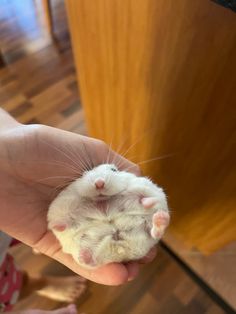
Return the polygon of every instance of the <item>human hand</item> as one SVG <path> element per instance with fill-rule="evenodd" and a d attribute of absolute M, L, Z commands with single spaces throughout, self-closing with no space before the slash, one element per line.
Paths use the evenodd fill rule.
<path fill-rule="evenodd" d="M 140 174 L 139 168 L 135 165 L 112 151 L 104 142 L 91 138 L 50 127 L 39 125 L 23 125 L 19 124 L 0 134 L 0 201 L 1 205 L 0 214 L 0 229 L 30 246 L 62 263 L 77 273 L 95 282 L 110 285 L 117 285 L 132 279 L 139 273 L 139 262 L 132 262 L 125 264 L 112 263 L 94 270 L 83 269 L 68 255 L 63 253 L 59 243 L 51 232 L 47 228 L 47 212 L 49 204 L 56 195 L 56 190 L 83 173 L 83 171 L 106 161 L 108 157 L 110 162 L 118 163 L 120 169 L 126 169 L 138 175 Z M 141 262 L 149 262 L 155 255 L 155 248 Z"/>

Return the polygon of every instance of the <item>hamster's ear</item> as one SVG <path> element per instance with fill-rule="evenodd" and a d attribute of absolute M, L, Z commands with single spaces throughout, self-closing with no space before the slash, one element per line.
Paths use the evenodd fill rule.
<path fill-rule="evenodd" d="M 80 263 L 91 267 L 95 267 L 96 265 L 95 261 L 93 257 L 92 251 L 90 249 L 86 248 L 82 248 L 80 251 L 79 256 L 79 261 Z"/>
<path fill-rule="evenodd" d="M 59 221 L 53 221 L 55 222 L 50 222 L 49 225 L 49 229 L 56 231 L 61 232 L 65 231 L 69 226 L 69 224 L 65 222 Z"/>

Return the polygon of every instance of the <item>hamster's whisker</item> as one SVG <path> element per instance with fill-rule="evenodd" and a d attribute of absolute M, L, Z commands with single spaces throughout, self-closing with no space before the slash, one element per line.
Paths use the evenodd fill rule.
<path fill-rule="evenodd" d="M 81 164 L 82 166 L 82 172 L 85 168 L 86 170 L 86 166 L 84 162 L 80 157 L 81 156 L 79 156 L 73 152 L 73 147 L 71 147 L 70 151 L 67 149 L 68 154 L 72 156 L 71 157 L 73 160 L 75 165 L 79 168 L 81 168 Z M 80 162 L 77 161 L 78 158 Z"/>
<path fill-rule="evenodd" d="M 106 159 L 106 163 L 110 163 L 110 158 L 112 149 L 112 145 L 114 140 L 114 132 L 115 134 L 114 130 L 113 133 L 111 137 L 111 140 L 108 142 L 110 142 L 108 150 L 107 158 Z"/>
<path fill-rule="evenodd" d="M 150 128 L 147 130 L 136 140 L 135 141 L 134 143 L 130 145 L 126 151 L 122 153 L 120 151 L 119 154 L 122 155 L 125 159 L 127 155 L 130 150 L 142 140 L 143 140 L 144 137 L 150 133 L 153 128 L 154 127 Z"/>
<path fill-rule="evenodd" d="M 174 156 L 172 155 L 176 155 L 174 153 L 172 154 L 164 155 L 162 156 L 153 158 L 139 162 L 135 163 L 138 165 L 139 165 L 151 162 L 157 160 L 165 159 Z M 126 171 L 133 167 L 135 167 L 135 165 L 130 165 L 132 166 L 125 168 L 127 169 L 123 169 Z"/>
<path fill-rule="evenodd" d="M 107 157 L 106 159 L 106 163 L 109 163 L 111 153 L 112 147 L 111 149 L 112 145 L 112 140 L 109 146 Z"/>
<path fill-rule="evenodd" d="M 79 176 L 81 176 L 81 172 L 78 171 L 80 170 L 76 168 L 70 164 L 56 160 L 48 161 L 40 161 L 36 160 L 38 161 L 31 160 L 30 162 L 34 162 L 38 164 L 40 163 L 45 164 L 54 165 L 55 167 L 55 165 L 66 168 L 66 169 L 70 169 L 71 171 Z"/>
<path fill-rule="evenodd" d="M 175 153 L 171 153 L 171 154 L 164 155 L 154 158 L 153 158 L 139 162 L 137 162 L 138 165 L 147 163 L 152 161 L 164 159 L 169 158 L 175 155 Z"/>
<path fill-rule="evenodd" d="M 64 181 L 64 182 L 54 187 L 53 186 L 53 191 L 55 192 L 59 192 L 58 191 L 63 189 L 71 183 L 71 182 L 69 179 L 68 181 Z"/>
<path fill-rule="evenodd" d="M 133 164 L 135 165 L 132 165 L 124 169 L 121 170 L 126 171 L 130 169 L 135 168 L 137 164 Z"/>
<path fill-rule="evenodd" d="M 80 158 L 79 159 L 83 164 L 86 171 L 88 171 L 92 169 L 93 167 L 91 161 L 90 163 L 88 159 L 87 161 L 87 157 L 89 157 L 87 152 L 78 156 L 78 155 L 76 156 Z"/>
<path fill-rule="evenodd" d="M 78 158 L 78 163 L 77 161 L 75 162 L 79 165 L 77 166 L 80 167 L 83 173 L 84 172 L 90 170 L 90 169 L 86 162 L 86 159 L 82 159 L 80 156 L 76 156 L 76 161 Z M 81 166 L 82 164 L 82 168 Z"/>
<path fill-rule="evenodd" d="M 86 155 L 87 156 L 86 161 L 88 165 L 88 170 L 90 170 L 94 168 L 95 166 L 95 165 L 92 158 L 91 157 L 87 150 L 86 145 L 84 145 L 84 147 Z"/>
<path fill-rule="evenodd" d="M 155 129 L 154 125 L 153 127 L 148 128 L 139 138 L 137 138 L 133 144 L 131 142 L 131 144 L 127 149 L 127 151 L 123 152 L 122 151 L 123 147 L 121 146 L 124 146 L 128 140 L 133 140 L 130 138 L 130 134 L 126 135 L 121 142 L 115 151 L 118 153 L 116 154 L 122 155 L 124 157 L 126 156 L 128 152 L 131 148 L 139 143 L 146 135 Z"/>
<path fill-rule="evenodd" d="M 117 158 L 118 160 L 123 158 L 121 158 L 122 154 L 119 152 L 119 148 L 118 148 L 115 153 L 114 155 L 113 153 L 113 157 L 111 161 L 108 162 L 116 165 L 117 163 Z"/>
<path fill-rule="evenodd" d="M 85 150 L 85 153 L 89 160 L 86 159 L 86 161 L 88 165 L 89 169 L 87 170 L 90 170 L 94 168 L 95 166 L 93 160 L 92 160 L 90 155 L 87 150 L 86 147 L 85 143 L 82 141 L 84 152 Z"/>
<path fill-rule="evenodd" d="M 121 158 L 122 159 L 120 155 L 116 154 L 115 154 L 112 159 L 110 163 L 116 165 L 118 164 L 117 160 L 118 158 L 118 162 Z"/>
<path fill-rule="evenodd" d="M 41 141 L 45 144 L 49 146 L 57 151 L 62 154 L 73 163 L 74 166 L 78 166 L 78 164 L 76 164 L 76 162 L 67 154 L 65 152 L 54 145 L 51 144 L 41 139 L 38 139 Z"/>
<path fill-rule="evenodd" d="M 116 151 L 118 154 L 122 155 L 121 150 L 123 149 L 123 145 L 125 145 L 125 144 L 129 138 L 129 135 L 126 135 L 125 137 L 117 148 Z"/>
<path fill-rule="evenodd" d="M 125 162 L 124 159 L 123 160 L 120 156 L 117 162 L 116 160 L 114 163 L 117 167 L 118 169 L 121 168 L 123 167 L 121 166 L 123 166 Z"/>
<path fill-rule="evenodd" d="M 129 160 L 131 161 L 136 160 L 137 156 L 138 157 L 140 156 L 138 154 L 134 154 L 136 155 L 129 156 Z"/>
<path fill-rule="evenodd" d="M 78 177 L 66 176 L 51 176 L 49 177 L 43 178 L 35 181 L 38 182 L 42 182 L 47 180 L 56 179 L 63 179 L 68 178 L 72 180 L 78 179 L 76 178 Z"/>
<path fill-rule="evenodd" d="M 67 168 L 65 169 L 69 169 L 71 170 L 75 173 L 79 175 L 83 174 L 79 171 L 80 170 L 72 165 L 62 162 L 56 160 L 54 161 L 45 161 L 42 163 L 49 163 L 47 164 L 57 165 L 63 167 Z"/>
<path fill-rule="evenodd" d="M 75 153 L 74 148 L 71 144 L 70 147 L 70 151 L 68 147 L 67 151 L 69 155 L 70 154 L 73 159 L 75 164 L 80 168 L 81 168 L 81 163 L 83 168 L 82 169 L 84 173 L 85 170 L 89 170 L 89 166 L 86 162 L 86 159 L 84 158 L 76 152 Z M 78 158 L 80 162 L 77 161 Z"/>

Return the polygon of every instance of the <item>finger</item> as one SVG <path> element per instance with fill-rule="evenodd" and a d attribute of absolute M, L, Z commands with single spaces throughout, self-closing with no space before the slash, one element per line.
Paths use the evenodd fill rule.
<path fill-rule="evenodd" d="M 148 253 L 147 255 L 138 261 L 140 264 L 144 264 L 152 262 L 155 258 L 157 253 L 157 249 L 155 245 Z"/>
<path fill-rule="evenodd" d="M 114 286 L 122 284 L 128 281 L 129 274 L 127 266 L 117 263 L 113 263 L 106 265 L 103 266 L 96 269 L 85 269 L 78 265 L 73 259 L 70 255 L 65 254 L 61 251 L 59 251 L 52 257 L 54 258 L 60 262 L 68 267 L 76 273 L 90 280 L 101 284 L 110 285 Z"/>
<path fill-rule="evenodd" d="M 128 281 L 131 281 L 137 277 L 139 273 L 140 267 L 140 265 L 136 262 L 130 262 L 124 265 L 127 267 L 128 273 Z"/>

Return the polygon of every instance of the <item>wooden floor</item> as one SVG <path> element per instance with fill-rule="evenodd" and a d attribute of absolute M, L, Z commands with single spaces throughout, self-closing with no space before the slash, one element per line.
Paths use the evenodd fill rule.
<path fill-rule="evenodd" d="M 23 0 L 25 1 L 15 0 L 6 1 L 0 0 L 0 46 L 2 53 L 2 64 L 0 64 L 0 104 L 22 123 L 41 123 L 81 133 L 85 130 L 84 123 L 75 76 L 75 72 L 64 6 L 62 1 L 52 1 L 53 7 L 53 16 L 55 28 L 55 39 L 52 39 L 44 25 L 44 21 L 42 12 L 41 1 Z"/>
<path fill-rule="evenodd" d="M 78 304 L 79 312 L 89 314 L 158 314 L 201 314 L 205 313 L 210 314 L 221 314 L 226 313 L 216 304 L 209 297 L 181 268 L 163 249 L 159 247 L 158 255 L 155 261 L 148 267 L 143 267 L 141 273 L 137 279 L 125 285 L 117 287 L 112 287 L 104 286 L 93 283 L 89 283 L 89 290 Z M 45 256 L 41 255 L 33 255 L 30 248 L 22 245 L 13 249 L 13 253 L 18 263 L 22 268 L 26 269 L 33 275 L 41 273 L 51 275 L 67 275 L 71 274 L 69 270 Z M 61 306 L 61 304 L 33 294 L 28 300 L 20 302 L 15 309 L 37 308 L 48 309 Z"/>
<path fill-rule="evenodd" d="M 86 133 L 85 124 L 78 91 L 65 11 L 62 0 L 52 1 L 56 40 L 52 40 L 46 29 L 40 0 L 0 0 L 0 47 L 2 54 L 2 59 L 0 63 L 0 105 L 20 121 L 24 123 L 41 123 L 80 133 Z M 137 280 L 121 287 L 107 287 L 91 283 L 89 292 L 79 305 L 80 312 L 92 313 L 116 314 L 136 313 L 199 314 L 203 313 L 214 314 L 225 313 L 180 267 L 163 249 L 159 249 L 158 258 L 149 267 L 145 267 Z M 42 255 L 33 255 L 30 249 L 23 245 L 14 249 L 14 254 L 20 266 L 34 273 L 43 273 L 65 275 L 71 273 L 64 267 Z M 18 305 L 17 309 L 28 308 L 33 308 L 51 309 L 59 306 L 58 303 L 34 295 L 26 301 Z"/>
<path fill-rule="evenodd" d="M 227 302 L 232 308 L 236 309 L 236 273 L 234 270 L 236 263 L 236 243 L 233 242 L 221 249 L 208 256 L 205 256 L 200 252 L 194 248 L 186 246 L 185 243 L 172 234 L 169 230 L 165 235 L 164 239 L 165 243 L 171 250 L 175 252 L 177 256 L 193 270 L 204 282 Z"/>

